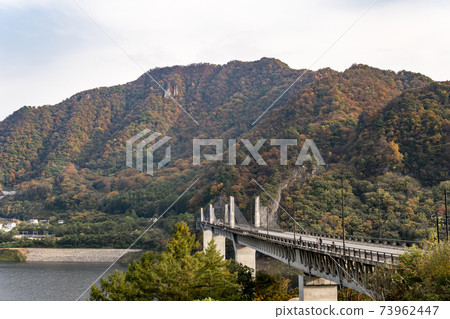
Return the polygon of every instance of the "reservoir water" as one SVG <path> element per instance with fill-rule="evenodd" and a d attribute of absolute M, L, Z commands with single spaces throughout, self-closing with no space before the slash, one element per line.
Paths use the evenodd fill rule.
<path fill-rule="evenodd" d="M 0 301 L 66 301 L 75 300 L 111 265 L 107 263 L 39 263 L 35 262 L 17 263 L 6 263 L 0 262 Z M 115 264 L 109 272 L 116 270 L 126 270 L 125 266 Z M 88 291 L 80 300 L 86 300 L 90 296 Z"/>

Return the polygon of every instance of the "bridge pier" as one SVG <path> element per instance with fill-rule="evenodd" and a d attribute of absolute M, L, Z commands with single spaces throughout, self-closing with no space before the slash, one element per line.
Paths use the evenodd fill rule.
<path fill-rule="evenodd" d="M 212 239 L 215 243 L 217 247 L 217 249 L 223 257 L 224 261 L 225 260 L 226 248 L 226 239 L 224 236 L 220 235 L 213 235 L 212 231 L 207 229 L 206 229 L 204 230 L 203 231 L 203 249 L 204 253 L 205 251 Z"/>
<path fill-rule="evenodd" d="M 203 251 L 205 252 L 210 242 L 214 239 L 214 241 L 217 247 L 217 249 L 223 257 L 224 261 L 225 259 L 226 248 L 225 243 L 225 237 L 221 235 L 214 234 L 212 230 L 210 229 L 204 229 L 203 232 Z M 214 212 L 214 208 L 210 203 L 209 212 L 209 222 L 210 224 L 214 224 L 216 219 L 215 216 Z M 203 222 L 204 218 L 203 208 L 201 208 L 201 222 L 202 220 Z"/>
<path fill-rule="evenodd" d="M 203 250 L 204 252 L 209 244 L 209 243 L 212 239 L 212 230 L 206 229 L 204 229 L 203 232 Z M 204 222 L 205 220 L 204 211 L 202 207 L 200 210 L 201 218 L 201 222 Z"/>
<path fill-rule="evenodd" d="M 252 269 L 253 271 L 253 276 L 255 275 L 256 271 L 256 253 L 255 249 L 245 246 L 234 243 L 235 251 L 235 258 L 236 262 L 237 262 Z"/>
<path fill-rule="evenodd" d="M 299 301 L 337 301 L 337 288 L 338 284 L 334 282 L 319 277 L 311 276 L 299 275 Z"/>
<path fill-rule="evenodd" d="M 226 248 L 226 239 L 224 236 L 218 235 L 214 235 L 213 238 L 218 250 L 223 257 L 223 260 L 225 260 Z"/>
<path fill-rule="evenodd" d="M 205 252 L 211 240 L 213 239 L 212 230 L 206 229 L 204 229 L 203 232 L 203 251 Z"/>

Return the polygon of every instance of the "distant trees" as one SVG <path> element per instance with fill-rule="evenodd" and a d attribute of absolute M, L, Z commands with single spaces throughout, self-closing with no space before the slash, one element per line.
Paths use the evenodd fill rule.
<path fill-rule="evenodd" d="M 387 169 L 394 171 L 412 175 L 426 185 L 434 185 L 441 181 L 448 180 L 449 152 L 450 115 L 449 111 L 450 101 L 450 82 L 442 82 L 415 89 L 407 90 L 387 104 L 383 109 L 366 121 L 361 121 L 356 129 L 357 135 L 355 135 L 356 143 L 352 143 L 348 157 L 357 167 L 364 176 L 378 175 Z"/>
<path fill-rule="evenodd" d="M 450 301 L 450 242 L 444 242 L 442 243 L 432 243 L 427 249 L 421 250 L 417 248 L 413 248 L 400 256 L 400 263 L 394 270 L 382 269 L 377 269 L 372 280 L 372 288 L 382 298 L 386 300 L 421 301 Z"/>
<path fill-rule="evenodd" d="M 0 231 L 0 244 L 9 242 L 13 240 L 13 232 L 8 232 Z"/>
<path fill-rule="evenodd" d="M 414 178 L 407 176 L 403 176 L 389 172 L 372 179 L 360 179 L 353 170 L 343 170 L 344 184 L 344 198 L 346 230 L 347 234 L 370 237 L 397 238 L 408 240 L 423 240 L 429 237 L 433 230 L 433 223 L 431 217 L 443 204 L 443 191 L 445 187 L 450 188 L 449 182 L 444 182 L 433 188 L 425 188 Z M 330 166 L 329 170 L 319 176 L 313 177 L 306 183 L 295 183 L 289 191 L 284 193 L 281 204 L 288 212 L 293 212 L 294 219 L 309 231 L 329 233 L 340 233 L 342 220 L 340 207 L 341 193 L 341 171 L 336 167 Z M 292 228 L 294 223 L 289 216 L 281 214 L 280 220 Z"/>

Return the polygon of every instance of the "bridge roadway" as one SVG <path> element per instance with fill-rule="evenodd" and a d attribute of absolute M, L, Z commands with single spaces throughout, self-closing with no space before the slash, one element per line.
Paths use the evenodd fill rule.
<path fill-rule="evenodd" d="M 262 234 L 268 234 L 271 236 L 289 239 L 294 241 L 294 237 L 297 241 L 301 236 L 302 241 L 306 241 L 316 243 L 318 238 L 321 238 L 324 245 L 332 245 L 334 241 L 335 247 L 343 247 L 343 243 L 342 239 L 327 238 L 314 235 L 297 233 L 294 235 L 294 233 L 281 230 L 279 231 L 269 230 L 260 228 L 248 227 L 240 225 L 236 225 L 234 229 L 239 229 L 245 231 L 256 232 Z M 388 254 L 397 257 L 401 254 L 405 252 L 405 247 L 401 246 L 391 246 L 379 244 L 375 244 L 362 242 L 351 241 L 347 239 L 345 242 L 346 249 L 351 248 L 358 250 L 364 251 L 364 250 L 368 251 L 377 252 L 381 254 Z"/>

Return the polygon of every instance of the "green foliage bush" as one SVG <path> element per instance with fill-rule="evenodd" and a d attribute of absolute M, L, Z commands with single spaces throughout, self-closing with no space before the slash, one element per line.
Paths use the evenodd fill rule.
<path fill-rule="evenodd" d="M 27 259 L 26 258 L 20 251 L 13 249 L 0 249 L 0 262 L 23 262 Z"/>
<path fill-rule="evenodd" d="M 380 297 L 386 300 L 409 301 L 450 301 L 450 243 L 448 242 L 430 244 L 426 249 L 422 250 L 416 248 L 412 248 L 401 256 L 399 265 L 394 270 L 378 269 L 373 278 L 373 289 Z"/>

